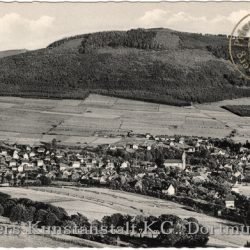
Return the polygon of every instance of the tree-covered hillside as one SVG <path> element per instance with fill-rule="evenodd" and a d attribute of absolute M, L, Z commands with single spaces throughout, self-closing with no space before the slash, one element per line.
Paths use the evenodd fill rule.
<path fill-rule="evenodd" d="M 51 44 L 48 48 L 0 59 L 0 81 L 1 95 L 35 96 L 39 97 L 68 98 L 83 98 L 90 92 L 142 100 L 178 105 L 184 105 L 193 102 L 207 102 L 246 96 L 250 96 L 250 90 L 247 86 L 248 82 L 237 73 L 225 53 L 228 42 L 227 36 L 204 35 L 179 32 L 166 29 L 139 29 L 127 31 L 100 32 L 62 39 Z"/>
<path fill-rule="evenodd" d="M 27 52 L 27 50 L 25 49 L 21 49 L 19 50 L 12 50 L 0 51 L 0 58 L 2 58 L 15 55 Z"/>

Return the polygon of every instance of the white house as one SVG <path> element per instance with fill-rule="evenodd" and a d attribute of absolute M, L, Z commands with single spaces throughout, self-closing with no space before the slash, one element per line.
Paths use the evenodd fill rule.
<path fill-rule="evenodd" d="M 228 196 L 227 196 L 225 200 L 225 204 L 227 208 L 234 208 L 235 206 L 235 201 L 234 196 L 230 195 Z"/>
<path fill-rule="evenodd" d="M 23 156 L 24 159 L 28 160 L 29 158 L 28 154 L 26 152 Z"/>
<path fill-rule="evenodd" d="M 120 167 L 122 169 L 128 168 L 129 166 L 129 162 L 127 161 L 125 162 L 123 162 Z"/>
<path fill-rule="evenodd" d="M 17 164 L 15 160 L 11 160 L 9 163 L 9 167 L 16 167 Z"/>
<path fill-rule="evenodd" d="M 175 195 L 176 191 L 175 187 L 171 184 L 170 184 L 168 188 L 164 190 L 162 190 L 162 193 L 169 195 Z"/>
<path fill-rule="evenodd" d="M 13 154 L 13 159 L 19 159 L 19 156 L 17 151 L 15 150 Z"/>
<path fill-rule="evenodd" d="M 72 165 L 73 168 L 80 168 L 80 162 L 78 161 L 74 161 Z"/>
<path fill-rule="evenodd" d="M 40 167 L 44 166 L 44 164 L 43 160 L 38 160 L 37 162 L 37 166 Z"/>
<path fill-rule="evenodd" d="M 8 155 L 7 151 L 3 150 L 1 153 L 2 156 L 7 156 Z"/>
<path fill-rule="evenodd" d="M 30 154 L 30 157 L 35 157 L 36 153 L 35 155 L 35 152 L 30 152 L 29 156 Z"/>
<path fill-rule="evenodd" d="M 24 168 L 21 164 L 18 168 L 18 172 L 23 172 L 24 170 Z"/>

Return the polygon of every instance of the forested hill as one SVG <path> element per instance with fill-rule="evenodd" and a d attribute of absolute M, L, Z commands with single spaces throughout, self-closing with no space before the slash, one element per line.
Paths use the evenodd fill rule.
<path fill-rule="evenodd" d="M 27 50 L 25 49 L 21 49 L 19 50 L 12 50 L 0 51 L 0 58 L 2 58 L 15 55 L 27 52 Z"/>
<path fill-rule="evenodd" d="M 2 95 L 14 95 L 59 98 L 82 98 L 91 92 L 129 98 L 178 105 L 184 105 L 193 102 L 207 102 L 246 96 L 250 96 L 250 90 L 247 86 L 248 82 L 237 73 L 229 60 L 228 51 L 228 40 L 226 36 L 205 35 L 179 32 L 167 29 L 135 29 L 137 30 L 123 31 L 103 32 L 81 35 L 60 40 L 50 44 L 47 48 L 0 59 L 0 86 Z"/>

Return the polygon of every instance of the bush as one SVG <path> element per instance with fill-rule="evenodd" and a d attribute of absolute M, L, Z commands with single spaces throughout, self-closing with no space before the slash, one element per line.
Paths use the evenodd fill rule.
<path fill-rule="evenodd" d="M 43 209 L 39 209 L 36 213 L 35 216 L 35 220 L 36 222 L 40 221 L 42 223 L 40 224 L 45 224 L 46 219 L 47 211 Z"/>
<path fill-rule="evenodd" d="M 0 203 L 0 215 L 1 217 L 4 213 L 4 208 Z"/>
<path fill-rule="evenodd" d="M 55 226 L 56 224 L 59 220 L 55 214 L 51 212 L 48 212 L 45 217 L 45 225 L 48 226 Z"/>
<path fill-rule="evenodd" d="M 24 221 L 22 222 L 27 222 L 29 218 L 29 214 L 25 206 L 23 205 L 18 204 L 18 205 L 13 206 L 11 209 L 10 213 L 10 217 L 9 217 L 11 221 L 15 222 L 15 221 L 19 222 Z"/>
<path fill-rule="evenodd" d="M 47 212 L 50 212 L 55 214 L 59 220 L 63 220 L 66 217 L 68 217 L 68 215 L 64 208 L 54 206 L 50 204 L 47 204 L 48 208 L 47 206 Z"/>
<path fill-rule="evenodd" d="M 41 184 L 45 186 L 47 186 L 51 184 L 51 179 L 49 177 L 42 175 L 40 178 Z"/>
<path fill-rule="evenodd" d="M 2 203 L 2 205 L 4 208 L 4 216 L 9 217 L 10 215 L 10 214 L 12 207 L 13 207 L 17 204 L 16 203 L 13 199 L 9 199 L 4 202 L 6 203 Z"/>

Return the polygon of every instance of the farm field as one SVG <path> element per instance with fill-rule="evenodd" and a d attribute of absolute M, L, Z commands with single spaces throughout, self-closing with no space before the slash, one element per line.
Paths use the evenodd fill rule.
<path fill-rule="evenodd" d="M 72 247 L 79 247 L 79 245 L 71 243 L 62 242 L 46 237 L 38 235 L 27 235 L 27 233 L 23 233 L 23 232 L 19 235 L 7 235 L 9 236 L 4 235 L 0 235 L 0 237 L 1 247 L 6 248 L 18 248 L 31 247 L 33 248 L 38 247 L 42 248 L 43 247 L 52 247 L 50 248 L 57 247 L 67 248 Z M 5 226 L 10 228 L 12 225 L 8 218 L 7 218 L 0 216 L 0 226 L 4 227 Z"/>
<path fill-rule="evenodd" d="M 244 195 L 250 198 L 250 186 L 249 185 L 245 186 L 246 185 L 242 186 L 244 185 L 239 185 L 239 190 L 240 194 Z"/>
<path fill-rule="evenodd" d="M 74 188 L 38 187 L 28 188 L 30 189 L 20 188 L 5 187 L 1 188 L 1 192 L 7 193 L 14 197 L 24 197 L 40 201 L 48 202 L 55 205 L 60 206 L 65 208 L 69 214 L 75 213 L 77 211 L 84 214 L 86 216 L 91 220 L 100 219 L 105 215 L 118 212 L 121 213 L 135 215 L 140 214 L 149 215 L 174 214 L 182 218 L 193 217 L 197 218 L 202 224 L 210 228 L 214 227 L 216 229 L 225 226 L 231 226 L 237 224 L 228 221 L 198 213 L 191 210 L 182 205 L 168 201 L 141 195 L 101 188 Z M 242 246 L 249 240 L 247 235 L 223 235 L 223 240 L 220 234 L 211 234 L 209 242 L 209 246 L 224 246 L 231 247 Z"/>
<path fill-rule="evenodd" d="M 191 107 L 180 107 L 123 99 L 92 94 L 84 100 L 66 100 L 38 99 L 10 97 L 0 97 L 0 140 L 4 140 L 10 143 L 14 143 L 35 145 L 43 141 L 48 142 L 55 138 L 63 144 L 67 145 L 84 144 L 104 144 L 117 142 L 121 140 L 117 135 L 121 134 L 125 134 L 129 131 L 140 133 L 165 134 L 171 136 L 177 134 L 183 135 L 196 136 L 216 137 L 220 138 L 229 135 L 232 130 L 236 129 L 235 140 L 243 142 L 250 138 L 250 117 L 240 117 L 220 107 L 228 105 L 250 104 L 250 98 L 244 98 L 213 103 L 195 105 Z M 114 134 L 114 138 L 105 138 L 110 133 Z"/>

